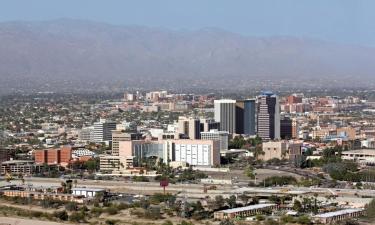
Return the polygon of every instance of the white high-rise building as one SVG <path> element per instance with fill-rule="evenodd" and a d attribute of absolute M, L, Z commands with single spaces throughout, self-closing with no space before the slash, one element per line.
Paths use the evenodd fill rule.
<path fill-rule="evenodd" d="M 214 103 L 214 118 L 216 122 L 220 122 L 220 131 L 226 131 L 232 134 L 236 132 L 236 120 L 235 116 L 236 112 L 236 100 L 224 99 L 220 99 L 222 100 L 215 100 Z"/>

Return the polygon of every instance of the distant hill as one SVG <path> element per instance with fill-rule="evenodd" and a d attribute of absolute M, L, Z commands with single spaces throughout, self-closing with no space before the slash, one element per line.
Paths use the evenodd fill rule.
<path fill-rule="evenodd" d="M 14 22 L 0 23 L 0 87 L 3 93 L 18 89 L 33 90 L 96 90 L 132 87 L 153 88 L 158 87 L 180 89 L 195 88 L 224 89 L 235 88 L 244 89 L 254 87 L 262 88 L 264 86 L 276 87 L 331 86 L 342 86 L 346 87 L 366 85 L 375 85 L 375 48 L 346 45 L 315 40 L 286 37 L 272 37 L 268 38 L 248 37 L 212 28 L 203 29 L 195 31 L 173 31 L 164 29 L 135 26 L 115 26 L 102 23 L 74 20 L 62 19 L 45 22 Z"/>

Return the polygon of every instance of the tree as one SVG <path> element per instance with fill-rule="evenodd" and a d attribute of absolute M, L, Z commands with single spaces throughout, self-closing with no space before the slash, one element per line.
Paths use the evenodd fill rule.
<path fill-rule="evenodd" d="M 232 208 L 236 207 L 236 197 L 233 195 L 230 196 L 230 197 L 226 199 L 226 201 L 229 207 Z"/>
<path fill-rule="evenodd" d="M 248 165 L 245 170 L 245 175 L 251 179 L 255 179 L 255 177 L 254 168 L 250 165 Z"/>
<path fill-rule="evenodd" d="M 222 208 L 224 205 L 225 201 L 222 195 L 219 195 L 215 196 L 215 203 L 218 209 L 219 207 L 219 209 Z"/>
<path fill-rule="evenodd" d="M 293 206 L 293 210 L 297 211 L 298 212 L 302 212 L 302 205 L 300 201 L 299 200 L 295 200 Z"/>
<path fill-rule="evenodd" d="M 95 172 L 97 170 L 98 166 L 99 165 L 98 160 L 94 159 L 91 159 L 87 161 L 84 164 L 85 168 L 90 172 Z"/>
<path fill-rule="evenodd" d="M 245 204 L 243 205 L 247 205 L 250 198 L 249 196 L 244 193 L 238 196 L 238 198 Z"/>

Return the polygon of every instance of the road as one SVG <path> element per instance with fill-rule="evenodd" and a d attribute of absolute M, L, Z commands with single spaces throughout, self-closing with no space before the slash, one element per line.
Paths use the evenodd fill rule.
<path fill-rule="evenodd" d="M 242 185 L 235 184 L 233 185 L 217 185 L 217 190 L 210 190 L 206 193 L 203 192 L 204 186 L 203 184 L 179 184 L 170 184 L 166 189 L 167 192 L 176 194 L 179 193 L 188 197 L 199 198 L 204 197 L 208 195 L 212 196 L 219 195 L 228 196 L 234 194 L 240 194 L 245 191 L 254 193 L 265 194 L 293 194 L 316 193 L 320 195 L 356 196 L 366 196 L 375 197 L 375 190 L 343 189 L 322 188 L 294 187 L 277 187 L 267 188 L 259 187 L 253 188 Z M 116 193 L 123 193 L 148 195 L 156 193 L 160 193 L 163 191 L 158 182 L 142 182 L 120 181 L 88 180 L 78 180 L 78 187 L 104 188 Z M 62 180 L 57 178 L 25 178 L 25 184 L 28 185 L 50 187 L 56 187 L 61 185 Z M 3 186 L 11 184 L 21 184 L 21 181 L 17 180 L 13 180 L 9 183 L 0 180 L 0 186 Z"/>

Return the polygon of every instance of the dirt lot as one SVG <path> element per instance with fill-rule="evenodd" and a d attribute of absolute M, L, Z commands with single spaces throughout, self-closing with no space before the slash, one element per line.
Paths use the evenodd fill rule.
<path fill-rule="evenodd" d="M 12 218 L 8 217 L 0 217 L 0 224 L 3 225 L 34 225 L 38 224 L 39 225 L 61 225 L 64 223 L 59 223 L 47 221 L 43 221 L 31 219 Z"/>

